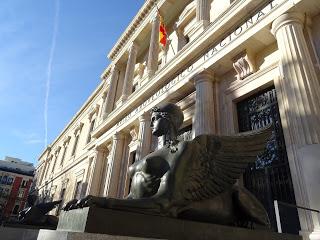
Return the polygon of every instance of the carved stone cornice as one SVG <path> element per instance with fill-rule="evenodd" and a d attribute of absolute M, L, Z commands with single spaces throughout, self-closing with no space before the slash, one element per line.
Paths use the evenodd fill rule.
<path fill-rule="evenodd" d="M 64 145 L 68 144 L 69 140 L 70 142 L 71 136 L 65 136 L 63 140 L 63 145 Z"/>
<path fill-rule="evenodd" d="M 130 133 L 131 138 L 131 142 L 135 142 L 138 138 L 137 128 L 136 127 L 132 127 L 134 128 L 131 128 L 129 133 Z"/>
<path fill-rule="evenodd" d="M 74 133 L 76 136 L 78 132 L 81 131 L 82 128 L 84 124 L 82 122 L 78 122 L 80 123 L 77 123 L 74 129 Z"/>
<path fill-rule="evenodd" d="M 98 114 L 100 106 L 99 104 L 95 104 L 93 107 L 92 105 L 89 111 L 89 117 L 88 115 L 89 120 L 91 120 L 94 114 Z"/>
<path fill-rule="evenodd" d="M 149 14 L 151 12 L 157 1 L 158 0 L 150 0 L 146 1 L 125 31 L 120 37 L 119 39 L 108 55 L 109 60 L 113 60 L 115 57 L 125 45 L 135 31 L 136 27 L 137 29 L 143 21 Z"/>

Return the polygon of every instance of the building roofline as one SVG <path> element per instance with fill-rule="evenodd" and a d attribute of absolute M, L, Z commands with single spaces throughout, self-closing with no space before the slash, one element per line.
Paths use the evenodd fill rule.
<path fill-rule="evenodd" d="M 96 97 L 103 86 L 105 82 L 106 81 L 101 81 L 94 91 L 87 99 L 83 105 L 81 106 L 80 110 L 78 110 L 72 118 L 61 132 L 43 152 L 38 159 L 40 162 L 41 157 L 43 156 L 47 149 L 52 147 L 62 136 L 70 127 L 78 118 L 81 114 L 90 104 L 95 97 Z"/>
<path fill-rule="evenodd" d="M 122 34 L 114 46 L 111 50 L 108 55 L 109 60 L 113 60 L 124 46 L 133 34 L 135 30 L 142 22 L 148 15 L 151 11 L 152 9 L 158 1 L 159 0 L 146 0 L 145 2 L 138 12 L 129 25 L 126 29 Z"/>

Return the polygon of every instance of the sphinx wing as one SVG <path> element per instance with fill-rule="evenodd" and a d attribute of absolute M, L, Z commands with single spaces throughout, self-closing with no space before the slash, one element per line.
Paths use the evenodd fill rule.
<path fill-rule="evenodd" d="M 59 201 L 55 201 L 46 203 L 42 203 L 35 205 L 37 206 L 34 206 L 40 210 L 42 214 L 46 214 L 56 207 L 56 205 L 60 204 L 61 202 L 61 200 L 57 200 Z"/>
<path fill-rule="evenodd" d="M 196 151 L 195 157 L 191 160 L 184 176 L 184 183 L 182 189 L 182 193 L 184 200 L 191 201 L 198 201 L 212 198 L 232 187 L 236 181 L 246 169 L 249 163 L 254 162 L 259 154 L 263 153 L 267 142 L 270 138 L 272 132 L 270 126 L 269 128 L 241 134 L 234 136 L 225 136 L 203 135 L 196 137 L 193 141 Z"/>

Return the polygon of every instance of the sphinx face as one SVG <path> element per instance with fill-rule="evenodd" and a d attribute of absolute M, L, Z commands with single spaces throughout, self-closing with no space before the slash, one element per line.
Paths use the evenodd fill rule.
<path fill-rule="evenodd" d="M 169 119 L 164 118 L 161 114 L 157 112 L 153 112 L 151 118 L 151 122 L 150 126 L 152 130 L 152 134 L 159 137 L 165 135 L 169 130 L 170 124 L 168 120 Z"/>

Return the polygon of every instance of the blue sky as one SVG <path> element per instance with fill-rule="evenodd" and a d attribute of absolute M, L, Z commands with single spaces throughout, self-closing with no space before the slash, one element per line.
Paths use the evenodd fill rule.
<path fill-rule="evenodd" d="M 44 149 L 46 138 L 49 144 L 54 140 L 100 82 L 100 75 L 108 64 L 107 54 L 144 2 L 144 0 L 38 0 L 0 0 L 0 124 L 0 159 L 9 156 L 17 157 L 36 164 L 39 155 Z M 49 88 L 49 92 L 46 111 L 45 105 L 46 93 Z M 47 116 L 47 138 L 45 128 L 45 116 Z"/>

